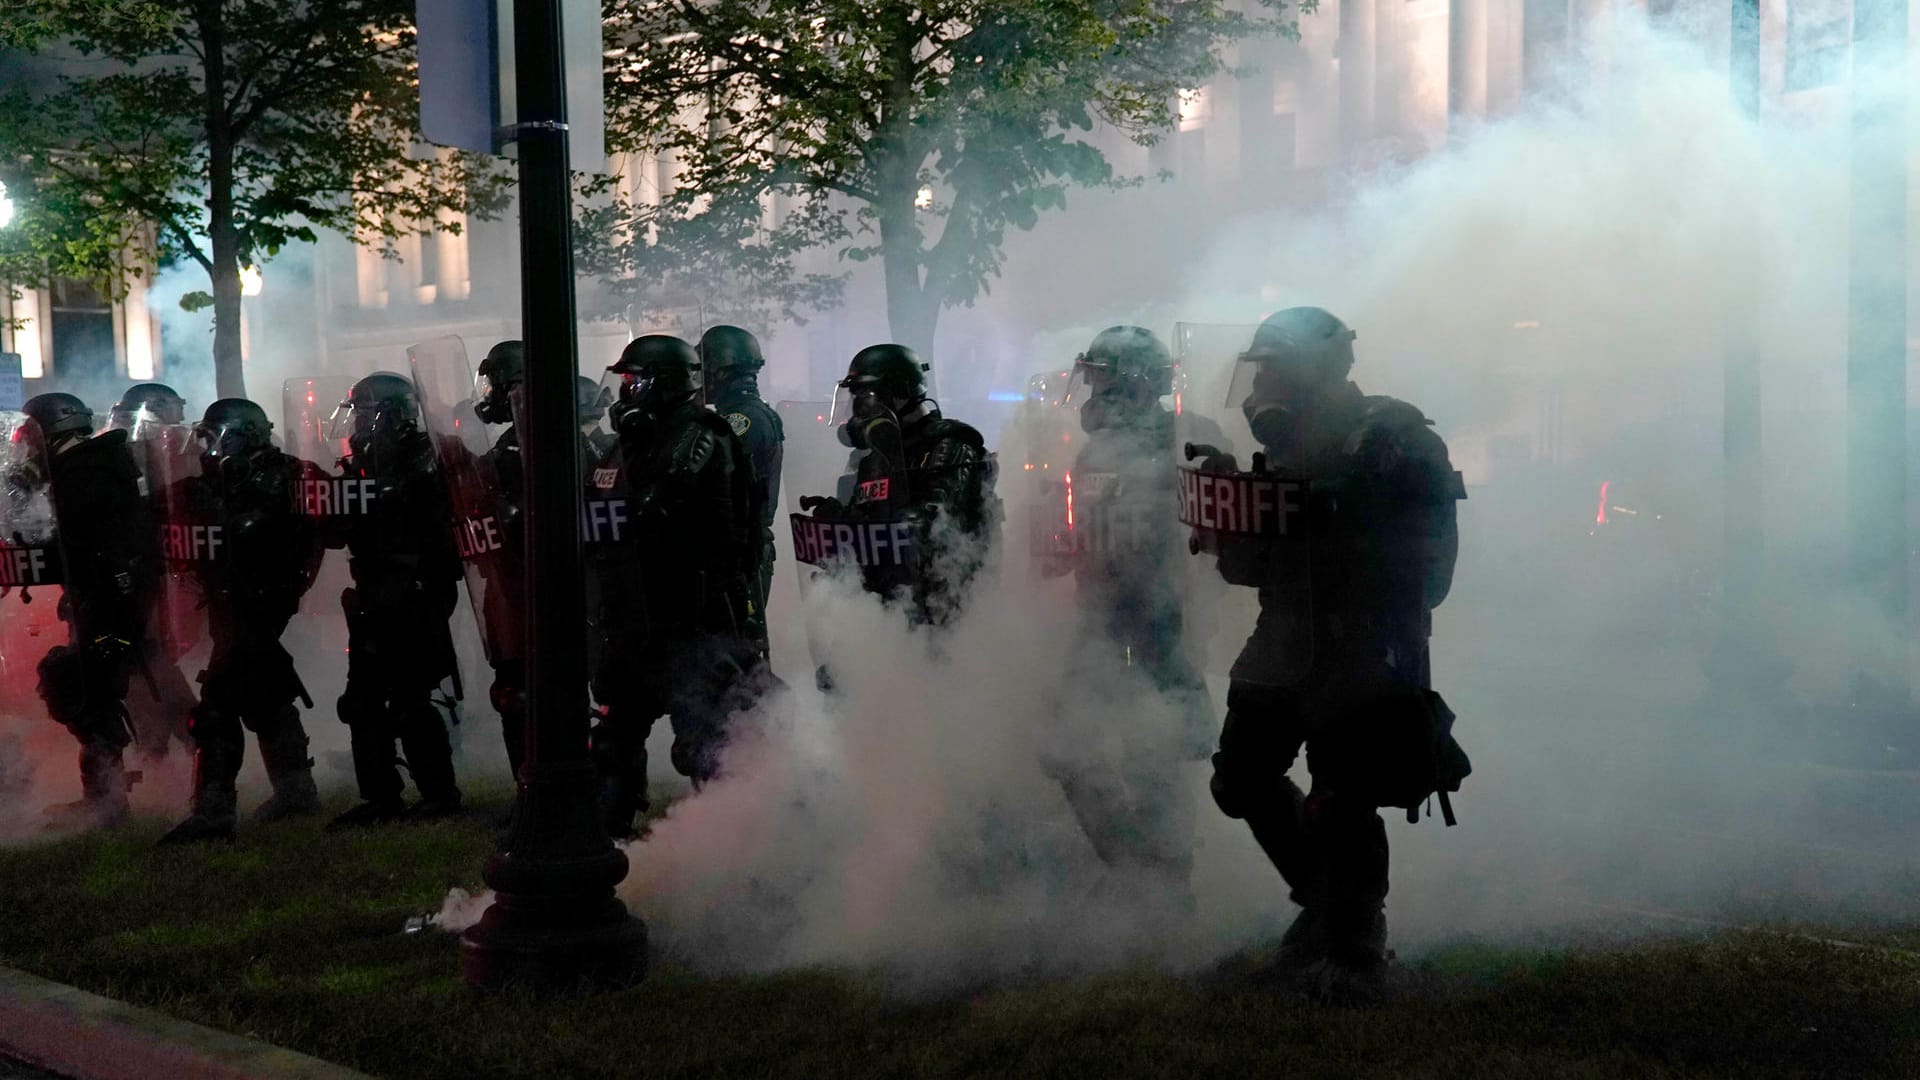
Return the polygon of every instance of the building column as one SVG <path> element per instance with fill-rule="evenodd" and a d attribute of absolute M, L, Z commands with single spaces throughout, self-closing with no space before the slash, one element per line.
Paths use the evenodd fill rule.
<path fill-rule="evenodd" d="M 1566 56 L 1569 45 L 1570 15 L 1569 0 L 1521 0 L 1522 10 L 1521 82 L 1523 95 L 1529 95 L 1549 88 Z"/>
<path fill-rule="evenodd" d="M 1451 0 L 1449 11 L 1448 94 L 1449 135 L 1456 133 L 1463 125 L 1485 119 L 1487 112 L 1489 21 L 1487 0 Z"/>

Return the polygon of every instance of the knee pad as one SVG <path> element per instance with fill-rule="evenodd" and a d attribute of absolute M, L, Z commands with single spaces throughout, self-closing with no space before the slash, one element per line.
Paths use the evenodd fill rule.
<path fill-rule="evenodd" d="M 237 745 L 243 742 L 240 719 L 234 714 L 218 707 L 203 702 L 189 713 L 188 732 L 197 745 Z"/>
<path fill-rule="evenodd" d="M 336 703 L 336 709 L 339 720 L 351 727 L 369 724 L 385 723 L 387 710 L 385 702 L 364 693 L 356 692 L 350 689 L 339 697 Z"/>
<path fill-rule="evenodd" d="M 52 718 L 62 724 L 70 727 L 78 721 L 85 710 L 88 696 L 82 653 L 66 645 L 56 645 L 37 664 L 37 692 Z"/>
<path fill-rule="evenodd" d="M 518 681 L 502 675 L 495 678 L 489 689 L 489 700 L 493 708 L 503 717 L 524 715 L 527 705 L 524 686 Z"/>
<path fill-rule="evenodd" d="M 1306 798 L 1299 788 L 1285 773 L 1287 762 L 1273 761 L 1247 761 L 1244 756 L 1222 751 L 1212 755 L 1213 772 L 1209 780 L 1209 791 L 1218 808 L 1229 818 L 1244 819 L 1281 815 L 1298 816 Z"/>

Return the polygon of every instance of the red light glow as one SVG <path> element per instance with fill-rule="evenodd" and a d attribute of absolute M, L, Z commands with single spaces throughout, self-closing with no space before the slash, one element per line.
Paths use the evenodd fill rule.
<path fill-rule="evenodd" d="M 1610 481 L 1603 481 L 1600 487 L 1598 508 L 1596 518 L 1596 523 L 1602 525 L 1607 524 L 1607 498 Z"/>
<path fill-rule="evenodd" d="M 1074 530 L 1074 511 L 1073 484 L 1070 472 L 1064 473 L 1066 494 L 1066 523 L 1069 531 Z"/>

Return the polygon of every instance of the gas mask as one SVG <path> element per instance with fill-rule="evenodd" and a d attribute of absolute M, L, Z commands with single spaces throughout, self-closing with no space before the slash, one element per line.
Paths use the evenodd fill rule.
<path fill-rule="evenodd" d="M 476 377 L 474 413 L 486 424 L 509 424 L 515 421 L 510 394 L 514 388 L 508 384 L 497 382 L 484 373 Z"/>
<path fill-rule="evenodd" d="M 850 420 L 837 430 L 841 443 L 852 448 L 871 450 L 892 455 L 898 453 L 901 445 L 901 426 L 897 413 L 873 390 L 861 390 L 852 395 Z"/>
<path fill-rule="evenodd" d="M 1270 454 L 1283 455 L 1297 448 L 1305 438 L 1306 419 L 1320 395 L 1320 385 L 1312 380 L 1309 373 L 1294 366 L 1262 365 L 1255 371 L 1251 391 L 1240 405 L 1251 434 Z"/>
<path fill-rule="evenodd" d="M 235 426 L 224 425 L 214 429 L 202 427 L 196 430 L 195 434 L 201 444 L 200 462 L 205 475 L 219 477 L 224 484 L 230 487 L 244 482 L 252 476 L 251 443 L 244 431 Z"/>
<path fill-rule="evenodd" d="M 1103 384 L 1097 384 L 1079 411 L 1079 419 L 1083 431 L 1090 434 L 1103 430 L 1138 425 L 1156 402 L 1149 385 L 1139 379 L 1114 379 Z"/>

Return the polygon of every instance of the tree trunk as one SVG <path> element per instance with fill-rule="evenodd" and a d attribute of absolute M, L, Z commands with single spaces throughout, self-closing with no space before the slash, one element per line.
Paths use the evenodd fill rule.
<path fill-rule="evenodd" d="M 882 192 L 884 202 L 876 208 L 880 232 L 889 326 L 894 342 L 910 347 L 925 360 L 931 362 L 934 331 L 940 307 L 938 298 L 931 295 L 923 283 L 922 266 L 925 256 L 914 200 L 917 191 L 910 172 L 905 172 L 906 179 L 884 185 Z"/>
<path fill-rule="evenodd" d="M 233 217 L 234 145 L 225 92 L 224 35 L 219 3 L 201 4 L 199 21 L 205 58 L 206 133 L 209 152 L 208 219 L 207 228 L 211 249 L 211 290 L 215 300 L 213 356 L 216 393 L 221 397 L 246 397 L 241 346 L 241 294 L 239 240 Z"/>

